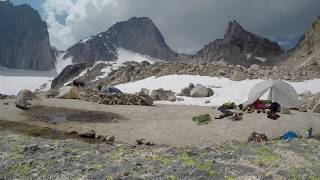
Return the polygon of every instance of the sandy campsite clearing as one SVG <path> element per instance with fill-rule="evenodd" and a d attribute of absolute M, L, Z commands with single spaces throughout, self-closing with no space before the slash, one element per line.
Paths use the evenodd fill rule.
<path fill-rule="evenodd" d="M 281 117 L 275 121 L 267 118 L 266 114 L 258 114 L 255 112 L 251 114 L 245 114 L 243 121 L 235 122 L 227 118 L 215 120 L 214 117 L 220 115 L 219 111 L 210 107 L 170 105 L 140 106 L 114 106 L 102 105 L 85 101 L 53 99 L 41 99 L 36 101 L 34 105 L 41 107 L 45 107 L 42 112 L 38 110 L 36 111 L 24 111 L 16 108 L 12 100 L 4 100 L 0 101 L 0 120 L 20 122 L 36 126 L 48 127 L 67 132 L 74 130 L 93 129 L 97 134 L 106 135 L 112 135 L 116 137 L 116 141 L 125 143 L 134 144 L 136 139 L 145 139 L 153 143 L 177 146 L 194 145 L 208 146 L 222 143 L 228 141 L 247 141 L 248 136 L 253 132 L 265 133 L 270 138 L 277 138 L 284 132 L 290 130 L 295 130 L 306 136 L 308 127 L 312 127 L 316 133 L 320 131 L 320 115 L 318 114 L 293 111 L 289 114 L 280 114 Z M 67 108 L 66 111 L 61 111 L 61 113 L 68 111 L 76 113 L 80 110 L 89 111 L 93 117 L 100 118 L 106 118 L 106 121 L 89 121 L 65 120 L 53 122 L 49 122 L 49 120 L 42 120 L 31 118 L 41 115 L 46 115 L 56 108 Z M 209 113 L 214 120 L 207 125 L 198 125 L 191 120 L 193 116 L 199 115 Z M 107 113 L 107 117 L 101 115 L 101 112 Z M 9 105 L 4 105 L 5 102 L 9 102 Z M 73 117 L 77 117 L 77 114 L 73 114 Z"/>

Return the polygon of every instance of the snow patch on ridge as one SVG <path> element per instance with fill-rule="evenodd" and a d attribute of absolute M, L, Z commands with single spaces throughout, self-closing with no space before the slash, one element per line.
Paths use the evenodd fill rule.
<path fill-rule="evenodd" d="M 266 62 L 267 59 L 263 57 L 253 57 L 256 59 L 262 62 Z"/>
<path fill-rule="evenodd" d="M 181 89 L 188 86 L 191 83 L 197 84 L 201 84 L 205 86 L 210 87 L 214 90 L 215 94 L 211 97 L 200 98 L 182 97 L 185 101 L 169 102 L 165 101 L 157 102 L 156 103 L 164 104 L 187 105 L 212 106 L 217 106 L 229 101 L 239 104 L 247 101 L 248 96 L 249 92 L 254 85 L 263 81 L 259 79 L 252 80 L 234 81 L 229 80 L 231 79 L 224 78 L 194 75 L 167 75 L 169 76 L 156 77 L 152 77 L 139 81 L 122 84 L 115 86 L 122 91 L 128 93 L 134 93 L 139 92 L 142 88 L 146 88 L 152 90 L 162 88 L 166 90 L 171 90 L 176 93 L 180 93 Z M 303 93 L 307 91 L 311 91 L 313 93 L 320 92 L 320 79 L 311 80 L 302 82 L 287 82 L 295 88 L 298 93 Z M 210 104 L 205 104 L 206 100 L 210 100 Z M 267 92 L 262 98 L 267 98 Z"/>
<path fill-rule="evenodd" d="M 71 57 L 69 57 L 65 59 L 63 57 L 65 56 L 66 52 L 64 53 L 59 54 L 58 58 L 57 56 L 57 62 L 56 60 L 55 66 L 57 74 L 60 74 L 65 67 L 69 65 L 73 64 L 72 61 L 73 58 Z"/>

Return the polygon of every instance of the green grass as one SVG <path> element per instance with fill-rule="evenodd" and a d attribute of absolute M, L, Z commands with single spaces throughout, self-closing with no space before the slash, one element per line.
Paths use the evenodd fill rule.
<path fill-rule="evenodd" d="M 167 166 L 171 164 L 172 164 L 172 160 L 164 156 L 156 155 L 158 156 L 154 156 L 148 157 L 145 159 L 152 161 L 159 161 L 162 165 L 166 165 Z"/>
<path fill-rule="evenodd" d="M 211 121 L 212 121 L 212 120 L 209 114 L 203 114 L 205 115 L 196 116 L 191 119 L 195 122 L 197 122 L 198 125 L 202 125 L 207 124 Z"/>
<path fill-rule="evenodd" d="M 15 176 L 20 177 L 26 177 L 28 175 L 32 168 L 32 164 L 29 162 L 25 163 L 16 165 L 9 166 L 11 167 L 9 168 L 11 173 Z"/>

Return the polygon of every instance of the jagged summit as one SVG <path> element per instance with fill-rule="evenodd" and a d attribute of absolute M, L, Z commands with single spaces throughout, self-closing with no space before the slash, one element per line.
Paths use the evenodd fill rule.
<path fill-rule="evenodd" d="M 212 42 L 207 45 L 196 54 L 196 58 L 206 62 L 217 61 L 223 61 L 232 64 L 239 64 L 245 66 L 249 66 L 252 64 L 259 64 L 271 62 L 274 57 L 282 53 L 281 47 L 275 42 L 270 41 L 269 39 L 260 37 L 252 33 L 245 30 L 240 24 L 240 23 L 234 20 L 229 22 L 227 28 L 225 32 L 224 39 L 218 39 Z"/>
<path fill-rule="evenodd" d="M 228 24 L 228 26 L 225 32 L 224 38 L 225 36 L 225 38 L 229 36 L 236 36 L 238 35 L 246 32 L 242 26 L 235 20 L 231 21 Z"/>
<path fill-rule="evenodd" d="M 67 50 L 66 58 L 72 56 L 74 62 L 98 61 L 109 61 L 117 59 L 117 48 L 119 47 L 139 53 L 144 55 L 148 55 L 153 58 L 165 60 L 169 61 L 174 59 L 177 55 L 166 43 L 162 35 L 159 30 L 150 18 L 146 17 L 133 17 L 128 20 L 116 23 L 112 26 L 105 32 L 103 32 L 91 37 L 83 40 L 79 42 Z"/>

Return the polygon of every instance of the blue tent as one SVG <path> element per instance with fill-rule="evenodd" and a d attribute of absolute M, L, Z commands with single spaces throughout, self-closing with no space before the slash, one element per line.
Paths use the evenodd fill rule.
<path fill-rule="evenodd" d="M 106 86 L 102 88 L 100 92 L 106 94 L 122 94 L 121 90 L 118 89 L 114 87 L 110 87 Z"/>

